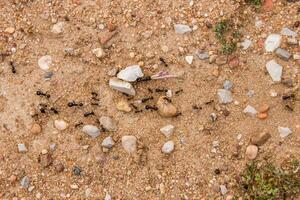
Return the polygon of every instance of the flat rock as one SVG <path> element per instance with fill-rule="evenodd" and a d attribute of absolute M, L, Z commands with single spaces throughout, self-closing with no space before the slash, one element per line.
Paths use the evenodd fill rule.
<path fill-rule="evenodd" d="M 281 65 L 277 64 L 275 60 L 270 60 L 272 61 L 269 61 L 266 65 L 267 70 L 269 74 L 274 82 L 279 82 L 281 81 L 282 71 L 283 69 Z"/>
<path fill-rule="evenodd" d="M 225 89 L 218 89 L 217 92 L 217 94 L 219 98 L 219 102 L 223 104 L 227 104 L 232 102 L 233 101 L 232 94 L 231 92 Z"/>
<path fill-rule="evenodd" d="M 258 151 L 258 147 L 255 145 L 249 145 L 246 149 L 246 156 L 248 159 L 253 160 L 257 157 Z"/>
<path fill-rule="evenodd" d="M 278 57 L 286 61 L 288 61 L 292 55 L 292 54 L 287 51 L 286 50 L 281 48 L 277 48 L 275 52 Z"/>
<path fill-rule="evenodd" d="M 281 31 L 280 33 L 285 36 L 287 36 L 296 37 L 297 35 L 297 33 L 293 31 L 288 28 L 284 27 Z"/>
<path fill-rule="evenodd" d="M 51 32 L 55 34 L 59 34 L 63 32 L 63 30 L 65 23 L 63 22 L 59 22 L 55 24 L 54 24 L 52 28 Z"/>
<path fill-rule="evenodd" d="M 241 45 L 243 50 L 247 50 L 252 44 L 252 41 L 248 39 L 245 39 L 242 43 L 241 41 Z"/>
<path fill-rule="evenodd" d="M 223 85 L 224 89 L 227 90 L 231 90 L 233 86 L 233 84 L 230 80 L 226 80 Z"/>
<path fill-rule="evenodd" d="M 180 24 L 176 24 L 174 25 L 175 33 L 179 34 L 183 34 L 187 33 L 192 32 L 192 30 L 188 25 Z"/>
<path fill-rule="evenodd" d="M 292 132 L 290 129 L 291 128 L 285 127 L 278 127 L 278 131 L 280 135 L 280 137 L 284 138 L 290 135 Z"/>
<path fill-rule="evenodd" d="M 99 128 L 95 127 L 97 126 L 91 125 L 85 125 L 82 129 L 82 131 L 93 138 L 97 138 L 100 134 L 100 132 Z"/>
<path fill-rule="evenodd" d="M 280 46 L 281 40 L 281 36 L 278 34 L 270 34 L 267 38 L 264 45 L 265 46 L 265 50 L 268 52 L 272 52 Z"/>
<path fill-rule="evenodd" d="M 118 128 L 117 125 L 111 117 L 105 116 L 101 116 L 103 117 L 100 117 L 99 121 L 103 128 L 108 131 L 117 131 Z"/>
<path fill-rule="evenodd" d="M 243 114 L 244 113 L 248 115 L 253 117 L 257 114 L 257 110 L 252 106 L 251 105 L 247 105 L 245 109 L 243 110 Z"/>
<path fill-rule="evenodd" d="M 122 145 L 124 149 L 127 153 L 134 153 L 136 151 L 137 145 L 136 146 L 137 140 L 135 136 L 130 136 L 126 135 L 128 136 L 123 136 L 122 139 Z"/>
<path fill-rule="evenodd" d="M 187 63 L 191 65 L 193 61 L 193 58 L 195 57 L 191 56 L 186 56 L 185 59 Z"/>
<path fill-rule="evenodd" d="M 162 152 L 166 154 L 168 154 L 172 153 L 175 147 L 175 145 L 173 141 L 169 141 L 165 143 L 162 148 Z"/>
<path fill-rule="evenodd" d="M 66 129 L 68 127 L 68 123 L 63 120 L 55 120 L 54 123 L 54 127 L 59 130 L 61 131 Z"/>
<path fill-rule="evenodd" d="M 169 124 L 170 125 L 167 125 L 161 128 L 160 131 L 160 132 L 166 136 L 167 137 L 173 136 L 171 135 L 173 134 L 175 127 L 173 125 Z"/>
<path fill-rule="evenodd" d="M 203 50 L 199 50 L 197 53 L 197 55 L 200 60 L 204 60 L 209 59 L 209 53 L 208 52 Z"/>
<path fill-rule="evenodd" d="M 125 81 L 132 82 L 136 81 L 137 79 L 143 77 L 144 75 L 139 65 L 131 65 L 133 66 L 129 66 L 119 72 L 117 75 L 118 78 Z"/>
<path fill-rule="evenodd" d="M 251 138 L 251 144 L 258 146 L 262 146 L 264 144 L 271 138 L 271 134 L 267 132 L 262 132 L 254 134 Z"/>
<path fill-rule="evenodd" d="M 25 144 L 21 143 L 19 144 L 18 145 L 18 151 L 21 153 L 27 152 L 28 151 Z"/>
<path fill-rule="evenodd" d="M 40 68 L 41 69 L 45 71 L 49 70 L 50 66 L 52 63 L 52 59 L 50 55 L 44 55 L 46 56 L 42 56 L 40 59 L 39 57 L 38 64 Z"/>
<path fill-rule="evenodd" d="M 102 141 L 101 146 L 109 149 L 113 147 L 115 144 L 115 143 L 110 135 L 109 137 L 107 137 Z"/>
<path fill-rule="evenodd" d="M 136 94 L 135 90 L 131 84 L 127 82 L 120 80 L 116 78 L 111 78 L 109 81 L 109 85 L 111 88 L 126 94 L 134 96 Z"/>

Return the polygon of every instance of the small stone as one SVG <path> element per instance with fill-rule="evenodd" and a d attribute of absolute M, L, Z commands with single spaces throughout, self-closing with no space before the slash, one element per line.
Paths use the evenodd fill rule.
<path fill-rule="evenodd" d="M 29 188 L 30 184 L 30 180 L 28 176 L 24 176 L 21 180 L 20 183 L 21 187 L 25 189 Z"/>
<path fill-rule="evenodd" d="M 255 93 L 254 90 L 250 90 L 247 92 L 247 96 L 250 98 L 252 98 L 253 97 Z"/>
<path fill-rule="evenodd" d="M 9 182 L 14 183 L 17 181 L 17 176 L 13 175 L 11 175 L 8 179 Z"/>
<path fill-rule="evenodd" d="M 209 63 L 211 64 L 215 62 L 218 56 L 213 54 L 213 56 L 212 54 L 209 58 Z"/>
<path fill-rule="evenodd" d="M 106 137 L 101 144 L 101 146 L 109 149 L 113 147 L 115 143 L 112 138 L 113 137 L 108 136 L 110 137 Z"/>
<path fill-rule="evenodd" d="M 92 125 L 85 125 L 82 130 L 83 132 L 87 134 L 93 138 L 97 138 L 100 134 L 100 131 L 96 126 Z"/>
<path fill-rule="evenodd" d="M 245 39 L 241 44 L 243 50 L 247 50 L 252 44 L 252 41 L 248 39 Z"/>
<path fill-rule="evenodd" d="M 270 108 L 269 105 L 265 104 L 261 106 L 260 106 L 258 110 L 259 110 L 260 113 L 264 113 L 269 111 Z"/>
<path fill-rule="evenodd" d="M 65 23 L 63 22 L 59 22 L 55 24 L 54 24 L 52 28 L 51 32 L 55 34 L 59 34 L 63 32 L 63 30 Z"/>
<path fill-rule="evenodd" d="M 217 65 L 221 66 L 226 64 L 227 62 L 227 57 L 225 56 L 218 56 L 215 61 Z"/>
<path fill-rule="evenodd" d="M 121 100 L 117 103 L 116 108 L 120 111 L 127 112 L 131 112 L 132 109 L 129 104 L 127 100 Z"/>
<path fill-rule="evenodd" d="M 18 151 L 21 153 L 27 152 L 28 151 L 25 145 L 26 144 L 21 144 L 23 143 L 19 144 L 18 145 Z"/>
<path fill-rule="evenodd" d="M 223 104 L 227 104 L 232 102 L 233 101 L 232 94 L 230 91 L 223 89 L 218 89 L 217 94 L 219 98 L 219 102 Z"/>
<path fill-rule="evenodd" d="M 161 133 L 165 135 L 165 137 L 169 137 L 172 136 L 173 133 L 175 128 L 173 125 L 169 124 L 170 125 L 167 125 L 161 128 L 160 131 Z"/>
<path fill-rule="evenodd" d="M 97 58 L 102 58 L 106 55 L 105 54 L 104 50 L 100 47 L 99 48 L 93 49 L 92 52 Z"/>
<path fill-rule="evenodd" d="M 203 50 L 199 50 L 197 53 L 197 55 L 200 60 L 204 60 L 209 59 L 209 53 L 208 52 Z"/>
<path fill-rule="evenodd" d="M 292 45 L 298 45 L 298 40 L 295 38 L 288 38 L 287 40 L 287 44 Z"/>
<path fill-rule="evenodd" d="M 111 88 L 124 93 L 130 95 L 134 96 L 136 94 L 135 90 L 131 84 L 127 82 L 120 80 L 116 78 L 111 78 L 109 81 L 109 85 Z"/>
<path fill-rule="evenodd" d="M 73 184 L 69 187 L 71 187 L 71 189 L 76 190 L 80 187 L 79 186 L 75 184 Z"/>
<path fill-rule="evenodd" d="M 220 185 L 220 191 L 222 195 L 226 195 L 228 191 L 225 185 Z"/>
<path fill-rule="evenodd" d="M 169 154 L 173 152 L 175 145 L 173 141 L 169 141 L 165 143 L 162 148 L 162 152 L 166 154 Z"/>
<path fill-rule="evenodd" d="M 118 78 L 125 81 L 132 82 L 136 81 L 139 78 L 143 77 L 144 75 L 139 65 L 134 65 L 127 67 L 119 72 L 117 75 Z"/>
<path fill-rule="evenodd" d="M 249 105 L 248 104 L 244 110 L 243 109 L 243 113 L 244 113 L 250 116 L 254 117 L 257 113 L 256 109 L 253 107 Z"/>
<path fill-rule="evenodd" d="M 293 57 L 294 60 L 300 60 L 300 52 L 298 52 L 294 54 Z"/>
<path fill-rule="evenodd" d="M 257 116 L 257 118 L 262 120 L 267 118 L 268 117 L 268 113 L 258 113 Z"/>
<path fill-rule="evenodd" d="M 251 144 L 258 146 L 261 146 L 267 142 L 271 137 L 270 133 L 266 132 L 262 132 L 254 134 L 251 138 Z"/>
<path fill-rule="evenodd" d="M 46 80 L 50 80 L 52 77 L 53 75 L 54 77 L 54 73 L 52 72 L 46 72 L 44 75 L 44 79 Z"/>
<path fill-rule="evenodd" d="M 68 127 L 68 123 L 63 120 L 55 120 L 54 123 L 54 127 L 59 130 L 61 131 L 66 129 Z"/>
<path fill-rule="evenodd" d="M 3 31 L 9 34 L 13 34 L 15 32 L 15 28 L 13 27 L 8 27 Z"/>
<path fill-rule="evenodd" d="M 82 172 L 82 169 L 80 167 L 76 166 L 74 166 L 72 170 L 73 174 L 76 176 L 80 176 Z"/>
<path fill-rule="evenodd" d="M 185 59 L 187 63 L 191 65 L 193 61 L 193 58 L 195 57 L 191 56 L 186 56 Z"/>
<path fill-rule="evenodd" d="M 166 95 L 169 99 L 170 98 L 173 96 L 172 91 L 173 90 L 167 90 Z"/>
<path fill-rule="evenodd" d="M 51 151 L 55 151 L 57 146 L 55 143 L 51 143 L 53 144 L 50 144 L 50 149 Z"/>
<path fill-rule="evenodd" d="M 62 163 L 58 163 L 60 164 L 55 165 L 55 171 L 59 173 L 64 171 L 64 165 Z"/>
<path fill-rule="evenodd" d="M 117 131 L 118 128 L 116 124 L 111 117 L 103 116 L 101 117 L 100 117 L 99 121 L 103 128 L 108 131 Z"/>
<path fill-rule="evenodd" d="M 41 69 L 45 71 L 49 70 L 51 63 L 52 65 L 52 60 L 51 56 L 47 55 L 46 56 L 42 56 L 40 59 L 39 57 L 38 64 L 40 68 Z"/>
<path fill-rule="evenodd" d="M 220 146 L 220 142 L 216 140 L 212 142 L 212 146 L 215 148 L 218 148 Z"/>
<path fill-rule="evenodd" d="M 249 145 L 246 149 L 246 156 L 248 159 L 253 160 L 257 157 L 258 151 L 258 147 L 255 145 Z"/>
<path fill-rule="evenodd" d="M 41 165 L 41 166 L 45 168 L 50 166 L 53 162 L 53 158 L 52 158 L 51 154 L 47 153 L 45 154 L 40 154 L 38 160 Z"/>
<path fill-rule="evenodd" d="M 270 60 L 272 61 L 269 61 L 266 65 L 267 70 L 269 74 L 274 82 L 280 82 L 281 80 L 282 73 L 282 69 L 283 69 L 281 65 L 277 64 L 275 60 Z"/>
<path fill-rule="evenodd" d="M 267 52 L 272 52 L 280 46 L 281 40 L 281 36 L 277 34 L 272 34 L 268 36 L 265 42 L 265 48 Z"/>
<path fill-rule="evenodd" d="M 290 135 L 292 132 L 288 127 L 278 127 L 278 131 L 280 135 L 280 137 L 284 138 Z"/>
<path fill-rule="evenodd" d="M 157 105 L 159 114 L 163 117 L 173 117 L 177 115 L 178 114 L 177 109 L 170 101 L 166 96 L 162 96 L 158 98 Z"/>
<path fill-rule="evenodd" d="M 286 61 L 288 61 L 292 55 L 292 54 L 287 51 L 286 50 L 281 48 L 277 48 L 275 52 L 278 57 Z"/>
<path fill-rule="evenodd" d="M 118 72 L 118 69 L 117 68 L 113 68 L 107 72 L 107 75 L 113 77 L 114 75 L 115 77 Z"/>
<path fill-rule="evenodd" d="M 192 29 L 187 25 L 180 24 L 176 24 L 174 25 L 175 33 L 178 34 L 183 34 L 187 33 L 192 32 Z"/>
<path fill-rule="evenodd" d="M 297 33 L 293 31 L 288 28 L 284 27 L 281 31 L 281 34 L 285 36 L 287 36 L 296 37 L 297 35 Z"/>
<path fill-rule="evenodd" d="M 161 47 L 162 51 L 165 53 L 167 53 L 169 50 L 168 46 L 164 45 L 162 46 Z"/>
<path fill-rule="evenodd" d="M 110 194 L 109 196 L 108 192 L 105 196 L 104 200 L 112 200 L 112 198 Z"/>
<path fill-rule="evenodd" d="M 122 145 L 124 149 L 127 153 L 134 153 L 136 151 L 137 145 L 136 146 L 137 140 L 135 136 L 123 136 L 122 139 Z"/>
<path fill-rule="evenodd" d="M 30 132 L 35 135 L 37 135 L 42 132 L 42 130 L 41 126 L 37 123 L 33 123 L 30 129 Z"/>
<path fill-rule="evenodd" d="M 233 86 L 233 84 L 230 80 L 226 80 L 223 85 L 224 89 L 227 90 L 231 90 Z"/>

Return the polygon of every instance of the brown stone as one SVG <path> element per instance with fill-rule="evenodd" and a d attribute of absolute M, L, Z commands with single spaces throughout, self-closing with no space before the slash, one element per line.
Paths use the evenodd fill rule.
<path fill-rule="evenodd" d="M 55 166 L 55 171 L 59 173 L 64 171 L 64 165 L 61 163 L 57 164 Z"/>
<path fill-rule="evenodd" d="M 268 112 L 270 108 L 269 105 L 265 104 L 261 106 L 260 106 L 258 111 L 261 113 L 263 113 Z"/>
<path fill-rule="evenodd" d="M 30 132 L 35 135 L 37 135 L 42 132 L 42 128 L 41 127 L 38 123 L 34 123 L 34 125 L 33 123 L 30 129 Z"/>
<path fill-rule="evenodd" d="M 108 30 L 112 32 L 112 31 L 116 30 L 117 26 L 113 23 L 111 22 L 110 21 L 107 25 Z"/>
<path fill-rule="evenodd" d="M 38 160 L 39 162 L 42 166 L 43 167 L 45 168 L 50 166 L 53 162 L 53 159 L 50 153 L 46 153 L 48 154 L 40 154 Z"/>
<path fill-rule="evenodd" d="M 13 175 L 11 175 L 8 180 L 10 181 L 8 182 L 15 183 L 17 179 L 17 176 Z"/>
<path fill-rule="evenodd" d="M 260 132 L 262 133 L 257 133 L 252 136 L 251 139 L 251 143 L 255 145 L 260 146 L 266 143 L 271 137 L 271 135 L 267 132 Z"/>
<path fill-rule="evenodd" d="M 227 62 L 227 57 L 225 56 L 219 56 L 218 58 L 217 56 L 215 63 L 220 66 L 223 65 L 225 65 Z"/>
<path fill-rule="evenodd" d="M 254 145 L 249 145 L 246 149 L 246 156 L 248 159 L 253 160 L 257 157 L 258 151 L 258 147 Z"/>
<path fill-rule="evenodd" d="M 158 111 L 161 116 L 166 117 L 173 117 L 177 115 L 178 114 L 177 109 L 170 101 L 166 96 L 162 96 L 158 99 L 157 103 Z"/>
<path fill-rule="evenodd" d="M 235 68 L 239 66 L 239 59 L 236 57 L 232 58 L 229 62 L 229 67 L 231 68 Z"/>
<path fill-rule="evenodd" d="M 258 113 L 257 116 L 257 118 L 262 119 L 262 120 L 267 118 L 268 116 L 268 114 L 266 113 Z"/>
<path fill-rule="evenodd" d="M 116 31 L 110 32 L 107 31 L 107 32 L 103 34 L 100 38 L 100 42 L 103 46 L 104 45 L 110 40 L 111 40 L 111 39 L 116 33 Z"/>

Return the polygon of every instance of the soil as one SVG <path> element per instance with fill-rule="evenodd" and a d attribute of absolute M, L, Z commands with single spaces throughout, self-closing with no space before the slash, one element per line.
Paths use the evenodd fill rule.
<path fill-rule="evenodd" d="M 300 101 L 291 102 L 292 110 L 287 108 L 281 96 L 290 90 L 299 96 L 299 62 L 292 58 L 287 61 L 280 59 L 273 53 L 266 53 L 263 46 L 265 38 L 272 33 L 279 33 L 285 26 L 299 33 L 295 24 L 299 18 L 300 2 L 276 0 L 271 8 L 257 7 L 234 0 L 189 1 L 177 0 L 170 1 L 88 0 L 1 0 L 0 6 L 0 110 L 0 199 L 103 199 L 107 193 L 114 199 L 126 200 L 183 199 L 229 199 L 229 195 L 241 196 L 237 178 L 250 161 L 244 156 L 252 135 L 264 131 L 271 134 L 271 138 L 259 148 L 256 162 L 268 160 L 279 165 L 287 160 L 300 158 Z M 250 38 L 254 45 L 244 52 L 240 47 L 231 55 L 226 56 L 230 62 L 222 66 L 197 58 L 196 53 L 200 48 L 221 58 L 220 45 L 212 27 L 223 19 L 229 19 L 242 25 L 239 29 L 243 39 Z M 140 64 L 145 75 L 150 76 L 162 70 L 181 75 L 176 78 L 161 79 L 133 83 L 137 93 L 132 98 L 110 88 L 108 72 L 114 69 L 122 69 L 133 64 Z M 182 114 L 171 118 L 161 117 L 157 111 L 143 109 L 147 105 L 154 106 L 163 92 L 155 92 L 157 88 L 173 90 L 171 101 Z M 114 132 L 102 132 L 100 136 L 94 139 L 82 132 L 82 125 L 91 124 L 100 127 L 98 119 L 102 116 L 110 116 L 117 122 L 118 130 Z M 281 83 L 274 84 L 264 65 L 274 58 L 283 68 L 283 80 L 289 80 L 292 85 Z M 220 104 L 216 91 L 222 87 L 225 80 L 230 80 L 234 84 L 232 91 L 234 102 L 226 105 Z M 248 104 L 258 109 L 266 103 L 270 108 L 266 120 L 248 116 L 243 111 Z M 122 148 L 121 139 L 125 134 L 137 137 L 138 147 L 136 154 L 129 154 Z M 52 63 L 49 69 L 54 75 L 49 79 L 44 79 L 46 72 L 39 67 L 38 60 L 45 55 L 51 55 Z M 141 112 L 120 112 L 115 105 L 123 99 L 136 105 Z M 193 31 L 184 35 L 176 34 L 173 27 L 176 23 L 189 25 Z M 169 140 L 175 141 L 175 151 L 167 155 L 161 152 L 162 145 Z M 169 124 L 175 125 L 174 135 L 168 139 L 160 132 L 160 128 Z M 108 136 L 112 136 L 116 144 L 110 151 L 102 150 L 101 143 Z M 69 125 L 67 129 L 60 131 L 53 126 L 56 119 L 64 119 Z M 289 46 L 284 36 L 281 46 L 293 54 L 299 51 L 299 45 Z M 278 132 L 278 126 L 290 127 L 292 134 L 282 139 Z M 30 178 L 30 191 L 21 187 L 20 182 L 25 175 Z M 54 24 L 64 22 L 62 33 L 56 34 L 51 31 Z M 106 55 L 98 59 L 91 50 L 102 47 Z M 42 127 L 41 133 L 30 131 L 35 122 Z M 221 195 L 219 185 L 225 185 L 229 191 L 226 195 Z M 22 142 L 29 151 L 20 153 L 17 146 Z M 67 107 L 70 101 L 82 102 L 83 106 Z M 193 64 L 188 64 L 185 60 L 186 55 L 194 55 Z M 142 105 L 136 101 L 146 97 L 154 97 Z M 79 175 L 74 175 L 73 169 L 77 165 L 82 171 Z M 36 94 L 37 90 L 50 94 L 50 98 Z M 217 121 L 211 122 L 210 113 L 217 114 Z M 257 20 L 264 22 L 261 28 L 254 27 Z M 41 104 L 47 105 L 45 114 L 40 111 Z M 279 93 L 275 98 L 269 94 L 273 90 Z M 94 115 L 84 117 L 84 113 L 93 111 Z M 247 95 L 250 89 L 254 91 L 253 98 Z M 98 93 L 97 100 L 93 100 L 92 92 Z M 73 52 L 67 54 L 65 48 L 73 48 Z M 218 141 L 219 147 L 213 147 L 213 141 Z M 50 144 L 56 144 L 56 150 L 50 148 Z M 59 113 L 54 112 L 51 107 L 55 108 Z M 237 140 L 239 133 L 243 138 Z M 41 159 L 42 153 L 48 154 Z"/>

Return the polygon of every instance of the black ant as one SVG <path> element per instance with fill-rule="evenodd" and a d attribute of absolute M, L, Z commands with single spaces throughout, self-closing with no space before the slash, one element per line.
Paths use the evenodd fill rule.
<path fill-rule="evenodd" d="M 214 102 L 214 100 L 209 100 L 211 101 L 205 102 L 205 105 L 208 105 Z"/>
<path fill-rule="evenodd" d="M 14 73 L 15 75 L 16 71 L 16 67 L 14 62 L 10 61 L 9 64 L 10 64 L 12 73 Z"/>
<path fill-rule="evenodd" d="M 84 113 L 84 117 L 87 117 L 91 115 L 92 115 L 96 114 L 92 111 L 93 112 L 88 112 Z"/>
<path fill-rule="evenodd" d="M 168 67 L 168 65 L 162 57 L 159 58 L 159 60 L 166 66 L 164 67 Z"/>
<path fill-rule="evenodd" d="M 76 128 L 80 126 L 84 124 L 81 122 L 80 122 L 75 124 L 75 128 Z"/>
<path fill-rule="evenodd" d="M 157 88 L 156 87 L 155 92 L 159 93 L 160 92 L 167 92 L 169 90 L 165 88 Z"/>
<path fill-rule="evenodd" d="M 153 90 L 150 88 L 148 88 L 148 91 L 151 93 L 153 93 Z"/>
<path fill-rule="evenodd" d="M 168 101 L 168 103 L 172 103 L 172 100 L 167 97 L 164 97 L 164 100 Z"/>
<path fill-rule="evenodd" d="M 145 108 L 147 110 L 154 110 L 154 111 L 158 110 L 158 107 L 149 105 L 146 105 Z"/>
<path fill-rule="evenodd" d="M 141 100 L 142 103 L 144 103 L 150 100 L 154 100 L 153 99 L 152 95 L 151 97 L 146 97 Z"/>
<path fill-rule="evenodd" d="M 41 113 L 46 113 L 47 105 L 43 104 L 39 104 L 39 109 Z"/>
<path fill-rule="evenodd" d="M 52 107 L 49 109 L 55 113 L 53 114 L 58 114 L 59 112 L 56 108 Z"/>
<path fill-rule="evenodd" d="M 81 108 L 83 105 L 83 103 L 78 103 L 80 104 L 75 103 L 75 101 L 70 101 L 72 102 L 68 102 L 68 107 L 80 106 Z"/>
<path fill-rule="evenodd" d="M 193 105 L 192 108 L 196 110 L 202 110 L 202 107 L 201 106 Z"/>
<path fill-rule="evenodd" d="M 283 95 L 282 98 L 283 100 L 294 99 L 295 97 L 295 95 L 293 94 L 289 95 Z"/>
<path fill-rule="evenodd" d="M 36 95 L 41 96 L 45 96 L 46 98 L 50 98 L 50 94 L 47 94 L 47 92 L 45 93 L 41 92 L 43 91 L 38 90 L 36 93 Z"/>
<path fill-rule="evenodd" d="M 136 80 L 136 82 L 143 82 L 152 80 L 151 77 L 152 76 L 144 76 L 146 77 L 141 77 Z"/>
<path fill-rule="evenodd" d="M 99 104 L 97 103 L 91 103 L 92 106 L 99 106 Z"/>
<path fill-rule="evenodd" d="M 175 91 L 175 94 L 177 95 L 183 92 L 183 89 L 179 89 L 181 90 Z"/>

